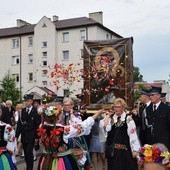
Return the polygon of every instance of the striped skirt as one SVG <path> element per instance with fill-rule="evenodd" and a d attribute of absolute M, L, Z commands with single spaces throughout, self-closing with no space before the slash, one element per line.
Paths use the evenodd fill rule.
<path fill-rule="evenodd" d="M 56 156 L 55 156 L 51 154 L 45 153 L 47 154 L 42 154 L 40 158 L 40 160 L 38 166 L 38 170 L 80 170 L 81 168 L 78 164 L 78 163 L 75 157 L 72 153 L 64 152 L 66 153 L 59 154 Z"/>
<path fill-rule="evenodd" d="M 14 170 L 14 165 L 12 161 L 11 155 L 8 153 L 10 152 L 4 151 L 3 152 L 0 148 L 0 170 Z"/>

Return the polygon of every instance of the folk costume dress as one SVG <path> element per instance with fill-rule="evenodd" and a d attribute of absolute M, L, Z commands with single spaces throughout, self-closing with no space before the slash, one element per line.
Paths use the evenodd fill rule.
<path fill-rule="evenodd" d="M 1 121 L 0 122 L 0 170 L 13 170 L 15 169 L 14 164 L 16 163 L 16 159 L 15 158 L 14 153 L 16 149 L 16 141 L 14 129 L 11 127 L 12 126 Z"/>
<path fill-rule="evenodd" d="M 89 134 L 92 127 L 94 123 L 94 118 L 90 117 L 84 121 L 74 124 L 67 125 L 63 126 L 62 124 L 56 124 L 56 126 L 53 125 L 46 122 L 43 123 L 45 124 L 38 129 L 38 134 L 42 143 L 44 148 L 44 152 L 41 157 L 39 163 L 38 170 L 77 170 L 81 169 L 77 160 L 73 153 L 72 152 L 70 148 L 69 150 L 68 143 L 70 138 L 78 137 L 80 136 Z M 83 161 L 84 157 L 79 161 Z"/>
<path fill-rule="evenodd" d="M 89 147 L 86 140 L 85 136 L 84 135 L 82 136 L 71 138 L 69 138 L 69 140 L 68 144 L 69 148 L 77 148 L 81 147 L 86 150 L 86 157 L 83 158 L 85 159 L 81 162 L 81 166 L 87 168 L 85 169 L 90 169 L 92 165 L 91 157 L 90 156 Z M 64 126 L 65 125 L 69 125 L 76 124 L 82 122 L 82 118 L 80 112 L 74 112 L 70 111 L 72 112 L 71 114 L 66 112 L 67 111 L 63 111 L 62 118 L 60 123 Z"/>
<path fill-rule="evenodd" d="M 112 146 L 113 144 L 114 150 L 114 154 L 111 156 L 107 158 L 108 164 L 108 170 L 138 170 L 137 161 L 137 159 L 132 157 L 132 152 L 137 151 L 135 152 L 139 152 L 140 146 L 140 144 L 137 136 L 135 123 L 129 115 L 128 117 L 124 111 L 121 116 L 122 117 L 119 117 L 115 114 L 111 117 L 107 126 L 106 127 L 106 136 L 107 134 L 106 146 Z M 103 127 L 104 123 L 104 120 L 101 120 L 100 125 L 100 127 Z"/>

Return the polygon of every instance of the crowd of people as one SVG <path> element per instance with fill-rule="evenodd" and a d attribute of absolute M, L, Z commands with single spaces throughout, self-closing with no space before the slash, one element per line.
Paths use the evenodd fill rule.
<path fill-rule="evenodd" d="M 165 170 L 170 169 L 170 106 L 165 103 L 162 99 L 162 88 L 153 86 L 149 89 L 140 91 L 140 105 L 132 110 L 132 112 L 127 112 L 127 105 L 124 99 L 120 98 L 113 99 L 112 108 L 108 110 L 102 109 L 98 110 L 94 115 L 86 114 L 86 109 L 77 110 L 74 106 L 74 101 L 70 98 L 65 97 L 62 102 L 55 100 L 49 103 L 40 103 L 33 100 L 33 95 L 29 94 L 24 95 L 24 104 L 19 103 L 13 108 L 12 101 L 7 100 L 5 104 L 0 106 L 0 170 L 16 170 L 16 155 L 24 156 L 27 170 L 33 170 L 34 161 L 36 160 L 36 150 L 41 149 L 41 156 L 38 165 L 38 170 L 51 170 L 55 169 L 62 170 L 86 170 L 90 169 L 97 170 L 99 169 L 104 170 Z M 99 161 L 101 164 L 99 168 Z"/>

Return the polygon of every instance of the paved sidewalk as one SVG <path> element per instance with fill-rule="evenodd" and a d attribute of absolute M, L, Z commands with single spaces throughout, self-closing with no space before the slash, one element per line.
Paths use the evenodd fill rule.
<path fill-rule="evenodd" d="M 26 166 L 25 159 L 18 156 L 16 157 L 17 159 L 17 164 L 16 162 L 17 168 L 19 170 L 25 170 L 26 168 Z M 34 161 L 34 170 L 37 170 L 39 160 L 40 156 L 40 153 L 37 153 L 37 159 L 38 160 Z"/>
<path fill-rule="evenodd" d="M 16 163 L 18 170 L 26 170 L 26 166 L 25 159 L 20 157 L 20 156 L 15 157 L 17 158 L 17 165 Z M 38 166 L 38 164 L 40 157 L 41 154 L 40 151 L 37 151 L 37 159 L 38 160 L 34 161 L 34 170 L 37 170 Z M 101 163 L 101 161 L 97 162 L 99 163 L 99 170 L 102 170 Z M 93 170 L 93 169 L 94 168 L 90 169 Z"/>

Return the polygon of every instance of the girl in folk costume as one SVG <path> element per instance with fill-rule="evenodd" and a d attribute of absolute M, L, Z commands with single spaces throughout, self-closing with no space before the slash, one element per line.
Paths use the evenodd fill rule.
<path fill-rule="evenodd" d="M 108 112 L 106 116 L 103 120 L 100 121 L 100 128 L 104 129 L 103 133 L 106 132 L 105 134 L 106 138 L 106 148 L 107 160 L 108 170 L 138 170 L 137 160 L 136 158 L 138 154 L 140 148 L 140 144 L 137 136 L 135 123 L 134 122 L 132 118 L 125 113 L 126 104 L 124 100 L 120 98 L 118 98 L 114 100 L 112 113 Z"/>
<path fill-rule="evenodd" d="M 103 110 L 99 110 L 96 114 L 82 122 L 77 123 L 68 125 L 64 125 L 60 123 L 62 118 L 62 111 L 61 104 L 54 104 L 42 109 L 43 121 L 38 130 L 38 135 L 43 146 L 44 153 L 42 153 L 39 163 L 38 168 L 38 170 L 51 170 L 55 169 L 60 170 L 77 170 L 81 169 L 81 166 L 84 161 L 85 157 L 84 155 L 79 158 L 79 160 L 77 160 L 77 158 L 75 154 L 72 149 L 69 149 L 68 144 L 69 138 L 71 138 L 89 134 L 92 126 L 93 126 L 94 122 L 94 121 L 99 115 L 103 113 Z"/>
<path fill-rule="evenodd" d="M 16 168 L 15 164 L 16 162 L 15 156 L 14 152 L 15 152 L 17 146 L 16 142 L 15 133 L 14 129 L 11 127 L 12 126 L 1 121 L 0 122 L 0 170 L 15 170 Z"/>
<path fill-rule="evenodd" d="M 152 145 L 146 144 L 142 147 L 141 146 L 138 158 L 138 161 L 140 169 L 141 170 L 169 170 L 170 168 L 170 154 L 167 148 L 164 144 L 160 143 L 157 143 Z"/>

